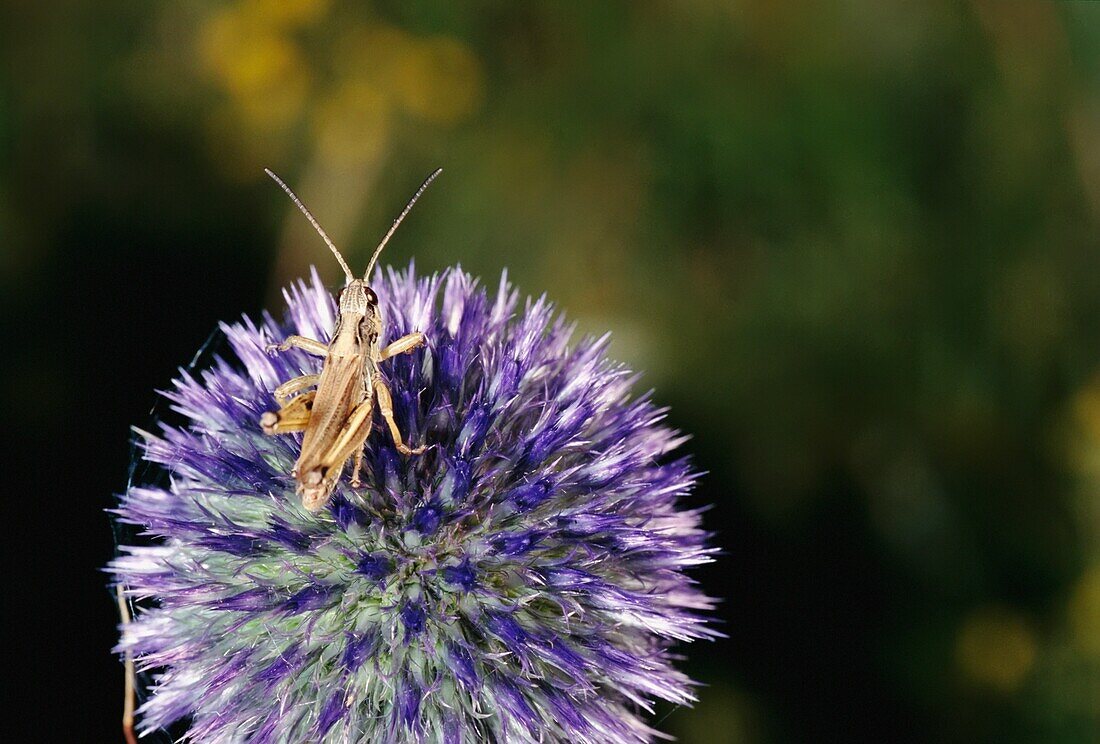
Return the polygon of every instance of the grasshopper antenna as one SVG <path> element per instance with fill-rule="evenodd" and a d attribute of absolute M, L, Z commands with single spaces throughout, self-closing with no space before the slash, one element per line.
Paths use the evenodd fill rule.
<path fill-rule="evenodd" d="M 364 274 L 364 281 L 369 280 L 371 272 L 380 254 L 403 220 L 411 210 L 415 203 L 436 177 L 442 172 L 442 168 L 438 168 L 428 176 L 418 189 L 402 211 L 395 220 L 375 250 Z"/>
<path fill-rule="evenodd" d="M 353 281 L 354 277 L 348 265 L 330 238 L 309 210 L 285 182 L 270 169 L 265 168 L 265 173 L 273 179 L 286 193 L 309 221 L 333 253 L 341 266 L 349 283 Z"/>

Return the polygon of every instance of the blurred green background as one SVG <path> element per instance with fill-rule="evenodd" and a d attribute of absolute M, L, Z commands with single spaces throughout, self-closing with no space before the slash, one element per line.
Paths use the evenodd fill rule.
<path fill-rule="evenodd" d="M 261 169 L 269 165 L 297 189 L 357 266 L 421 179 L 436 165 L 446 170 L 388 248 L 388 262 L 434 271 L 456 262 L 493 283 L 504 266 L 527 293 L 546 293 L 588 332 L 614 331 L 613 354 L 643 371 L 707 475 L 696 496 L 725 555 L 698 577 L 719 598 L 726 641 L 685 648 L 687 668 L 706 684 L 694 709 L 660 710 L 659 726 L 685 742 L 886 741 L 1098 741 L 1100 731 L 1100 5 L 1087 3 L 710 0 L 546 3 L 263 0 L 126 2 L 7 3 L 0 12 L 0 253 L 5 346 L 0 387 L 18 462 L 8 487 L 11 604 L 20 639 L 10 668 L 48 670 L 52 728 L 113 739 L 122 675 L 109 649 L 116 622 L 100 569 L 114 550 L 104 510 L 126 483 L 128 425 L 147 425 L 154 398 L 221 320 L 281 307 L 276 288 L 315 262 L 335 286 L 341 274 L 319 240 Z"/>

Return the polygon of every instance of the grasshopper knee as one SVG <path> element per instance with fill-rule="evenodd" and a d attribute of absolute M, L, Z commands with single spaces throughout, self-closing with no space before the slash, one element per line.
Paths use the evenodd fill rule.
<path fill-rule="evenodd" d="M 259 422 L 262 430 L 265 434 L 272 435 L 276 433 L 275 428 L 278 424 L 279 420 L 279 416 L 276 412 L 268 411 L 262 415 Z"/>

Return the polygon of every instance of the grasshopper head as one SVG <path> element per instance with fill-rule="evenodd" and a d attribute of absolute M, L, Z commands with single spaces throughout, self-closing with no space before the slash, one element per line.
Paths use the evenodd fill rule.
<path fill-rule="evenodd" d="M 377 308 L 378 300 L 376 295 L 363 279 L 351 279 L 341 292 L 339 299 L 340 314 L 351 314 L 363 316 Z"/>

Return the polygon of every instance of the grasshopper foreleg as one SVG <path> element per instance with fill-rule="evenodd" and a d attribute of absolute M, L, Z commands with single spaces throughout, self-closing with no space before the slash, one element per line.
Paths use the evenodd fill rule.
<path fill-rule="evenodd" d="M 418 455 L 426 450 L 426 446 L 411 448 L 404 443 L 401 433 L 394 419 L 391 394 L 387 386 L 378 376 L 373 379 L 373 385 L 378 401 L 379 409 L 388 426 L 396 448 L 401 453 L 407 455 Z"/>
<path fill-rule="evenodd" d="M 380 351 L 380 360 L 384 360 L 402 353 L 410 353 L 417 348 L 424 345 L 426 339 L 423 333 L 419 332 L 414 332 L 400 338 L 391 343 Z"/>
<path fill-rule="evenodd" d="M 326 356 L 328 352 L 328 346 L 318 341 L 298 335 L 291 335 L 285 339 L 282 343 L 277 345 L 273 344 L 266 347 L 266 351 L 270 353 L 287 351 L 292 348 L 297 348 L 314 355 L 319 356 Z"/>
<path fill-rule="evenodd" d="M 286 403 L 294 393 L 317 384 L 320 378 L 320 374 L 311 374 L 293 378 L 278 386 L 273 392 L 274 396 L 281 406 L 286 404 Z"/>

